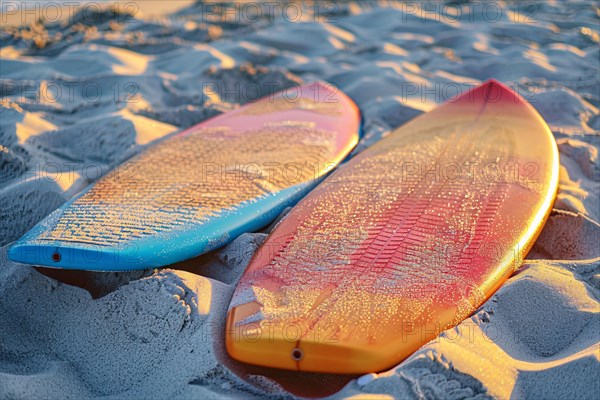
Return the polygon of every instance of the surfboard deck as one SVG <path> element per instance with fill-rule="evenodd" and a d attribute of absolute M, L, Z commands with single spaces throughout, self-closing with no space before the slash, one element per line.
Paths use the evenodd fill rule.
<path fill-rule="evenodd" d="M 196 256 L 225 245 L 241 233 L 259 229 L 274 220 L 284 208 L 293 205 L 311 189 L 336 165 L 346 157 L 358 141 L 361 114 L 351 99 L 330 84 L 314 83 L 285 90 L 203 122 L 153 146 L 118 167 L 44 219 L 10 248 L 8 257 L 17 262 L 58 268 L 112 271 L 143 269 L 163 266 Z"/>
<path fill-rule="evenodd" d="M 396 365 L 441 332 L 458 324 L 483 304 L 517 268 L 540 232 L 553 204 L 558 183 L 558 155 L 555 141 L 545 122 L 527 102 L 501 83 L 492 80 L 413 120 L 344 164 L 306 197 L 276 226 L 251 261 L 234 293 L 228 314 L 226 333 L 226 349 L 234 359 L 248 363 L 292 370 L 335 373 L 363 373 L 380 371 Z"/>

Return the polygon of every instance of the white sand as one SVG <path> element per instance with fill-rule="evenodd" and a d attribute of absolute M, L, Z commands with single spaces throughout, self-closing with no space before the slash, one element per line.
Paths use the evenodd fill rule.
<path fill-rule="evenodd" d="M 355 99 L 365 115 L 365 135 L 355 152 L 367 147 L 399 125 L 455 94 L 459 84 L 465 89 L 492 77 L 519 88 L 549 123 L 558 143 L 561 157 L 560 186 L 554 212 L 522 268 L 476 314 L 389 371 L 352 380 L 333 397 L 402 398 L 596 398 L 600 392 L 600 175 L 600 111 L 598 8 L 593 3 L 510 3 L 487 9 L 488 19 L 482 18 L 482 6 L 469 13 L 465 10 L 460 24 L 433 11 L 423 18 L 414 7 L 380 7 L 372 3 L 341 5 L 325 24 L 304 9 L 302 23 L 281 18 L 248 20 L 248 10 L 237 10 L 240 17 L 226 23 L 200 5 L 190 6 L 169 17 L 140 20 L 106 12 L 87 19 L 80 15 L 61 25 L 1 29 L 0 72 L 3 97 L 0 111 L 0 399 L 65 398 L 195 398 L 291 396 L 264 374 L 297 391 L 324 383 L 338 389 L 345 381 L 329 377 L 295 377 L 249 368 L 230 360 L 224 352 L 223 323 L 231 292 L 264 234 L 245 234 L 221 251 L 164 270 L 119 274 L 60 274 L 53 277 L 84 286 L 87 290 L 52 279 L 29 267 L 6 260 L 7 247 L 34 224 L 91 181 L 149 143 L 255 97 L 249 87 L 267 90 L 268 86 L 320 79 L 333 82 Z"/>

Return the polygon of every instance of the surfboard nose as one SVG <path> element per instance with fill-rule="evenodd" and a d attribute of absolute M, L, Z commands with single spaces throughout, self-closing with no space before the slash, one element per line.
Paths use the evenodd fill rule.
<path fill-rule="evenodd" d="M 504 89 L 509 90 L 511 89 L 509 88 L 501 82 L 493 78 L 490 78 L 482 83 L 480 86 L 481 87 L 492 86 L 497 86 Z"/>
<path fill-rule="evenodd" d="M 518 94 L 517 88 L 512 87 L 508 86 L 497 80 L 492 78 L 484 82 L 480 85 L 478 89 L 485 93 L 489 101 L 496 99 L 504 101 L 520 102 L 525 100 Z"/>
<path fill-rule="evenodd" d="M 461 103 L 481 104 L 482 102 L 488 104 L 503 104 L 501 105 L 512 104 L 527 103 L 525 99 L 521 96 L 519 94 L 516 88 L 510 87 L 495 79 L 490 79 L 466 92 L 460 94 L 449 102 L 463 105 Z"/>

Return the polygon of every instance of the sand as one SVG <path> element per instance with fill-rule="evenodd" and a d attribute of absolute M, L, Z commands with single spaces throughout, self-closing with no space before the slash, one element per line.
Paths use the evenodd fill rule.
<path fill-rule="evenodd" d="M 68 15 L 58 23 L 39 23 L 23 27 L 3 26 L 0 31 L 2 96 L 0 114 L 0 399 L 129 398 L 288 398 L 298 394 L 329 395 L 333 398 L 509 398 L 592 399 L 600 393 L 600 159 L 599 10 L 594 2 L 559 2 L 495 3 L 491 6 L 432 3 L 430 7 L 366 2 L 323 7 L 256 13 L 256 8 L 207 8 L 206 4 L 187 5 L 172 14 L 138 13 L 131 15 L 108 10 Z M 560 187 L 552 215 L 521 269 L 476 313 L 388 371 L 357 377 L 297 375 L 245 366 L 230 360 L 224 351 L 223 324 L 231 293 L 265 233 L 246 233 L 222 250 L 164 269 L 118 274 L 65 273 L 12 263 L 5 257 L 8 246 L 47 214 L 126 158 L 172 133 L 267 93 L 270 88 L 320 79 L 336 84 L 356 101 L 364 115 L 365 133 L 354 155 L 415 116 L 488 78 L 496 78 L 516 89 L 536 107 L 550 126 L 560 149 Z"/>

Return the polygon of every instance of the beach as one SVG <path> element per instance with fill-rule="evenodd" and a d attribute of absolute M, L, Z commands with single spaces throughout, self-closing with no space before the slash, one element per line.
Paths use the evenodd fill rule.
<path fill-rule="evenodd" d="M 61 8 L 42 2 L 30 6 L 28 15 L 20 2 L 4 3 L 0 38 L 0 399 L 129 398 L 284 398 L 311 397 L 385 399 L 397 398 L 458 399 L 476 398 L 593 399 L 600 393 L 600 130 L 600 10 L 596 2 L 338 2 L 178 2 L 167 9 L 158 9 L 149 2 L 87 3 Z M 279 371 L 245 365 L 230 358 L 225 351 L 224 328 L 227 309 L 238 280 L 269 231 L 247 232 L 220 250 L 162 269 L 105 273 L 59 271 L 14 263 L 6 257 L 10 245 L 51 212 L 124 161 L 167 136 L 277 90 L 312 81 L 331 82 L 354 100 L 363 114 L 363 134 L 352 154 L 356 155 L 408 121 L 490 78 L 503 82 L 532 104 L 547 122 L 557 142 L 560 158 L 559 190 L 550 217 L 522 266 L 477 312 L 426 345 L 394 368 L 361 376 L 338 376 Z"/>

